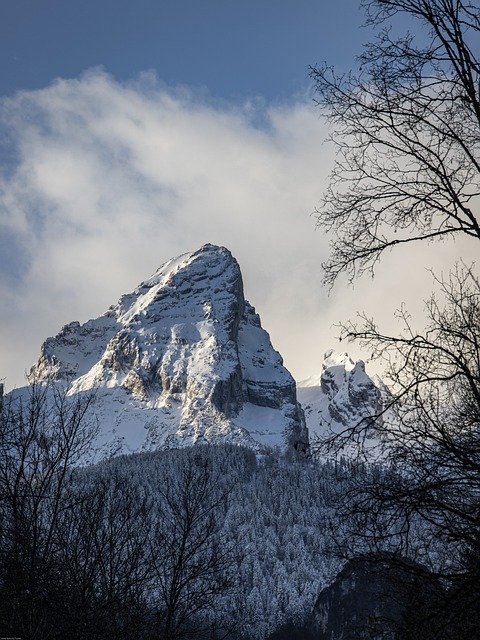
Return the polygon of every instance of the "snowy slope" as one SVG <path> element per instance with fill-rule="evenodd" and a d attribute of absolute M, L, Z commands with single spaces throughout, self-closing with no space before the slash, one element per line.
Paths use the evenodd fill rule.
<path fill-rule="evenodd" d="M 30 372 L 32 381 L 54 380 L 61 384 L 70 383 L 72 395 L 97 388 L 96 412 L 101 428 L 98 445 L 104 455 L 205 442 L 234 442 L 260 449 L 266 445 L 303 452 L 308 446 L 308 435 L 302 410 L 296 399 L 295 383 L 276 352 L 253 307 L 244 299 L 242 278 L 239 265 L 226 248 L 206 244 L 198 251 L 180 256 L 166 263 L 131 293 L 124 296 L 102 316 L 80 325 L 77 321 L 66 325 L 56 337 L 47 339 L 42 346 L 39 359 Z"/>

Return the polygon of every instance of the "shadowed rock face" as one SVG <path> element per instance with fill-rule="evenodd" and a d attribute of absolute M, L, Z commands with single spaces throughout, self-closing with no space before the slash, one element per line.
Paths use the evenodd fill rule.
<path fill-rule="evenodd" d="M 430 612 L 440 601 L 442 591 L 434 576 L 418 565 L 407 560 L 395 561 L 387 555 L 380 557 L 362 557 L 349 561 L 338 575 L 333 583 L 320 593 L 307 626 L 310 633 L 309 637 L 315 640 L 351 640 L 360 638 L 382 640 L 399 640 L 403 638 L 437 638 L 438 628 L 434 630 Z M 408 635 L 414 630 L 414 635 Z"/>
<path fill-rule="evenodd" d="M 133 292 L 124 296 L 101 317 L 81 325 L 77 321 L 66 325 L 56 337 L 45 340 L 38 361 L 31 370 L 32 379 L 40 380 L 48 378 L 63 382 L 70 381 L 75 394 L 98 386 L 98 405 L 103 423 L 100 445 L 113 452 L 155 448 L 169 443 L 177 445 L 218 440 L 231 441 L 259 448 L 273 446 L 300 451 L 308 449 L 308 435 L 302 410 L 296 399 L 295 383 L 275 350 L 254 309 L 244 298 L 242 277 L 238 263 L 226 248 L 206 245 L 197 251 L 169 261 Z"/>

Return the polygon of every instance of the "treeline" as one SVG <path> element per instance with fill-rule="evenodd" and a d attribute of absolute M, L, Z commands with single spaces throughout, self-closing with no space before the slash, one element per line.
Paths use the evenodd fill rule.
<path fill-rule="evenodd" d="M 53 386 L 33 386 L 23 395 L 8 399 L 2 409 L 0 428 L 0 635 L 28 640 L 63 638 L 115 639 L 234 638 L 263 638 L 287 623 L 301 625 L 309 616 L 319 590 L 335 577 L 339 564 L 328 545 L 328 522 L 332 507 L 332 489 L 341 476 L 331 465 L 285 463 L 277 454 L 258 458 L 252 451 L 231 445 L 205 446 L 125 456 L 95 465 L 84 466 L 96 434 L 92 395 L 78 396 L 73 400 Z"/>
<path fill-rule="evenodd" d="M 351 603 L 358 600 L 353 581 L 347 590 L 338 574 L 346 559 L 367 558 L 377 570 L 365 580 L 388 590 L 370 599 L 363 609 L 364 623 L 382 629 L 395 627 L 396 638 L 426 637 L 459 638 L 476 625 L 478 588 L 476 557 L 460 556 L 470 572 L 460 581 L 448 581 L 444 568 L 450 567 L 461 549 L 449 535 L 433 536 L 429 523 L 413 512 L 408 520 L 408 539 L 396 520 L 380 519 L 371 498 L 397 482 L 406 483 L 387 462 L 368 464 L 360 460 L 296 463 L 283 459 L 277 451 L 260 457 L 251 450 L 231 445 L 209 445 L 122 456 L 96 464 L 86 464 L 96 436 L 93 394 L 70 396 L 51 385 L 36 385 L 8 398 L 0 410 L 0 637 L 45 640 L 60 638 L 104 640 L 108 639 L 173 640 L 178 638 L 252 640 L 280 638 L 323 638 L 325 628 L 353 628 L 362 619 Z M 379 601 L 387 597 L 395 603 L 393 619 L 378 615 Z M 332 587 L 314 608 L 320 591 L 332 583 Z M 393 570 L 379 576 L 387 559 Z"/>

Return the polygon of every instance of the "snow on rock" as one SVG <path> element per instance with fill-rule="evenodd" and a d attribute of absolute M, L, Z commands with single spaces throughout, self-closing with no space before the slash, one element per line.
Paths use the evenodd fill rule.
<path fill-rule="evenodd" d="M 345 353 L 340 353 L 330 350 L 325 353 L 321 374 L 302 381 L 297 384 L 297 397 L 304 410 L 308 428 L 311 433 L 322 435 L 332 432 L 339 433 L 348 427 L 352 427 L 359 423 L 363 420 L 379 413 L 382 407 L 382 385 L 377 376 L 369 377 L 365 370 L 365 363 L 361 360 L 355 362 Z"/>
<path fill-rule="evenodd" d="M 40 357 L 31 370 L 31 379 L 38 381 L 49 379 L 70 384 L 72 394 L 97 388 L 96 412 L 101 429 L 98 443 L 105 455 L 214 441 L 232 442 L 253 447 L 258 450 L 267 445 L 295 451 L 302 455 L 308 450 L 308 434 L 302 409 L 296 399 L 295 381 L 283 366 L 282 358 L 272 347 L 268 333 L 263 329 L 254 308 L 244 299 L 242 278 L 239 265 L 226 248 L 206 244 L 196 252 L 185 254 L 166 263 L 132 292 L 125 295 L 101 317 L 82 324 L 73 321 L 42 345 Z"/>

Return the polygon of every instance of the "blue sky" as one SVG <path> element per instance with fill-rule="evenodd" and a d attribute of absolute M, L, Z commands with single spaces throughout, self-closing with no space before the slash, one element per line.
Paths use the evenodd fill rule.
<path fill-rule="evenodd" d="M 86 69 L 101 65 L 119 81 L 129 80 L 147 69 L 154 69 L 163 82 L 206 87 L 213 96 L 230 100 L 262 95 L 266 100 L 287 99 L 306 87 L 307 66 L 328 59 L 348 68 L 366 33 L 361 29 L 362 15 L 356 0 L 330 2 L 316 0 L 127 0 L 2 0 L 0 7 L 0 92 L 6 96 L 18 89 L 40 89 L 57 77 L 68 78 L 76 77 Z"/>
<path fill-rule="evenodd" d="M 324 352 L 331 348 L 346 349 L 338 343 L 336 324 L 365 309 L 388 328 L 395 324 L 394 311 L 404 301 L 414 307 L 430 290 L 430 276 L 417 265 L 442 266 L 452 257 L 448 246 L 437 246 L 429 258 L 428 248 L 413 249 L 407 258 L 387 255 L 375 280 L 362 279 L 353 290 L 341 282 L 330 294 L 321 287 L 321 264 L 328 254 L 328 239 L 316 228 L 312 213 L 326 185 L 334 150 L 324 142 L 328 132 L 314 105 L 306 67 L 327 60 L 343 71 L 351 67 L 369 33 L 361 27 L 362 15 L 355 0 L 324 2 L 320 0 L 196 0 L 1 0 L 0 13 L 0 379 L 5 378 L 7 388 L 22 385 L 25 373 L 37 359 L 41 343 L 68 322 L 96 317 L 172 257 L 196 249 L 206 242 L 227 246 L 242 265 L 247 299 L 255 306 L 276 347 L 297 380 L 320 372 Z M 347 347 L 353 357 L 369 358 L 356 347 Z"/>

